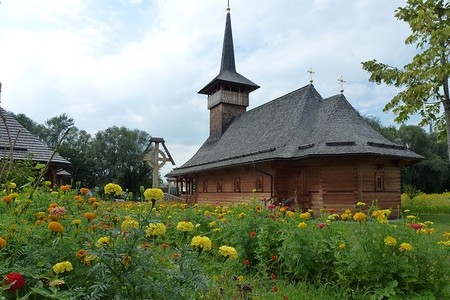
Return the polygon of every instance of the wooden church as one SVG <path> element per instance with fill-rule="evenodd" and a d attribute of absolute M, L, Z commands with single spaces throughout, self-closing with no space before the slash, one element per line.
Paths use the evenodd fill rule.
<path fill-rule="evenodd" d="M 228 7 L 227 12 L 220 73 L 198 93 L 207 95 L 210 114 L 210 135 L 194 156 L 182 166 L 166 175 L 176 179 L 178 192 L 190 203 L 219 203 L 228 205 L 249 201 L 253 198 L 270 199 L 279 203 L 284 202 L 295 208 L 305 210 L 335 209 L 339 212 L 348 209 L 353 209 L 358 201 L 370 202 L 377 199 L 380 208 L 391 208 L 394 216 L 398 214 L 401 193 L 400 168 L 418 162 L 422 157 L 403 146 L 392 143 L 368 125 L 341 93 L 324 99 L 311 84 L 305 86 L 248 111 L 249 94 L 260 87 L 236 71 L 233 44 L 230 11 Z"/>

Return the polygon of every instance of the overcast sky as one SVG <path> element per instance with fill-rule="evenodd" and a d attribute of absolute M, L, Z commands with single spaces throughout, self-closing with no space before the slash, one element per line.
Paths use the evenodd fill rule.
<path fill-rule="evenodd" d="M 2 108 L 15 113 L 23 113 L 41 125 L 49 118 L 65 113 L 74 119 L 76 128 L 93 133 L 115 125 L 143 130 L 155 137 L 163 137 L 178 167 L 187 161 L 198 149 L 209 135 L 209 114 L 206 96 L 196 93 L 218 74 L 225 23 L 227 0 L 0 0 L 0 80 L 3 84 L 1 99 Z M 395 9 L 407 1 L 391 0 L 230 0 L 230 6 L 237 71 L 262 87 L 250 95 L 250 109 L 308 84 L 311 76 L 307 72 L 311 66 L 315 73 L 313 77 L 315 87 L 324 98 L 339 93 L 340 87 L 338 79 L 342 74 L 345 81 L 344 94 L 349 101 L 361 114 L 377 116 L 384 125 L 392 125 L 394 116 L 382 112 L 383 106 L 397 93 L 394 88 L 368 83 L 369 74 L 361 69 L 361 62 L 374 59 L 400 68 L 411 59 L 416 48 L 403 44 L 409 33 L 409 26 L 394 17 Z M 162 172 L 164 176 L 172 167 L 165 167 Z"/>

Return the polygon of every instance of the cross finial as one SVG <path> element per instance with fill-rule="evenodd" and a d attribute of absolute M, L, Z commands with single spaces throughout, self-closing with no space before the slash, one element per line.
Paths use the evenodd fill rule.
<path fill-rule="evenodd" d="M 340 84 L 341 89 L 340 90 L 341 95 L 344 91 L 344 84 L 345 82 L 343 76 L 341 75 L 339 79 L 338 80 L 338 81 Z"/>
<path fill-rule="evenodd" d="M 227 2 L 227 11 L 229 14 L 230 10 L 230 7 L 229 0 Z"/>
<path fill-rule="evenodd" d="M 315 73 L 312 68 L 311 66 L 307 72 L 310 73 L 310 84 L 314 83 L 313 82 L 313 76 Z"/>

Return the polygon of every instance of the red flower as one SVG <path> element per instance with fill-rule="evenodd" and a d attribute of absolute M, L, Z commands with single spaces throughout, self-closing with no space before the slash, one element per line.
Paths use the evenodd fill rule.
<path fill-rule="evenodd" d="M 20 289 L 25 285 L 25 281 L 24 277 L 20 274 L 16 272 L 15 272 L 5 275 L 4 280 L 5 280 L 4 285 L 8 285 L 12 283 L 12 284 L 9 289 L 6 290 L 9 292 L 13 292 Z"/>
<path fill-rule="evenodd" d="M 317 224 L 318 228 L 324 228 L 326 225 L 326 223 L 321 222 Z"/>
<path fill-rule="evenodd" d="M 274 280 L 278 277 L 273 273 L 272 272 L 270 276 L 272 280 Z"/>
<path fill-rule="evenodd" d="M 277 261 L 278 259 L 277 255 L 272 255 L 271 259 L 273 260 L 271 261 Z"/>
<path fill-rule="evenodd" d="M 332 214 L 335 213 L 336 213 L 336 209 L 328 209 L 328 213 Z"/>
<path fill-rule="evenodd" d="M 246 260 L 243 261 L 243 264 L 246 265 L 250 265 L 250 261 L 246 259 Z"/>
<path fill-rule="evenodd" d="M 276 292 L 274 293 L 278 292 L 278 290 L 277 286 L 274 286 L 272 290 L 274 291 L 272 292 Z"/>
<path fill-rule="evenodd" d="M 254 237 L 258 234 L 254 231 L 252 231 L 248 234 L 252 237 Z"/>
<path fill-rule="evenodd" d="M 413 223 L 408 226 L 416 230 L 420 230 L 422 227 L 422 225 L 418 223 Z"/>

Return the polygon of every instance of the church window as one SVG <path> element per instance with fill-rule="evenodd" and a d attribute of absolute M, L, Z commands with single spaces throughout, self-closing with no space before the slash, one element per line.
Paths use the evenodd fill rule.
<path fill-rule="evenodd" d="M 240 192 L 241 190 L 240 182 L 240 178 L 239 178 L 235 180 L 234 185 L 234 191 L 236 192 Z"/>
<path fill-rule="evenodd" d="M 222 192 L 222 179 L 218 179 L 217 184 L 217 192 Z"/>
<path fill-rule="evenodd" d="M 261 192 L 263 191 L 263 182 L 262 177 L 258 177 L 256 180 L 256 191 Z"/>
<path fill-rule="evenodd" d="M 381 174 L 376 174 L 375 177 L 375 190 L 378 191 L 383 191 L 384 189 L 384 176 Z"/>

